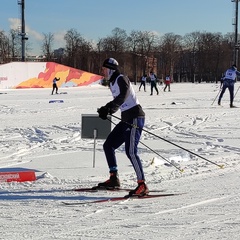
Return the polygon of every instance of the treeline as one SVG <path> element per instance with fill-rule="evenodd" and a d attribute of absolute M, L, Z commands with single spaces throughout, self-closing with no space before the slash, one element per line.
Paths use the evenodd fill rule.
<path fill-rule="evenodd" d="M 61 49 L 53 50 L 54 40 L 54 34 L 50 33 L 44 35 L 44 39 L 42 43 L 42 53 L 45 57 L 42 61 L 52 61 L 72 67 L 97 74 L 101 74 L 101 65 L 105 58 L 112 57 L 116 58 L 122 68 L 122 71 L 126 73 L 132 81 L 138 81 L 143 74 L 153 70 L 157 75 L 159 79 L 163 79 L 166 75 L 170 75 L 175 82 L 197 82 L 204 81 L 209 82 L 218 81 L 224 72 L 233 62 L 234 48 L 234 34 L 231 33 L 224 35 L 220 33 L 200 32 L 196 31 L 182 36 L 171 33 L 164 34 L 163 36 L 158 36 L 152 32 L 148 31 L 137 31 L 133 30 L 128 35 L 125 30 L 118 28 L 114 28 L 109 36 L 100 39 L 96 42 L 88 41 L 75 29 L 71 29 L 64 35 L 65 45 Z M 16 30 L 11 30 L 7 36 L 3 31 L 0 34 L 0 63 L 6 63 L 12 61 L 21 60 L 21 41 Z M 26 46 L 26 52 L 30 49 L 28 40 Z"/>

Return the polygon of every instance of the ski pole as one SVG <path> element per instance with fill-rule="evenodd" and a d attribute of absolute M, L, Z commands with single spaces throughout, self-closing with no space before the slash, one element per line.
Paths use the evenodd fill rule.
<path fill-rule="evenodd" d="M 240 86 L 239 86 L 234 96 L 234 98 L 235 98 L 239 90 Z"/>
<path fill-rule="evenodd" d="M 150 150 L 157 155 L 163 159 L 171 165 L 177 169 L 181 172 L 185 171 L 174 164 L 164 157 L 162 156 L 154 150 L 142 142 L 140 140 L 140 143 Z"/>
<path fill-rule="evenodd" d="M 213 105 L 221 91 L 221 89 L 220 89 L 217 95 L 213 101 L 211 105 Z"/>
<path fill-rule="evenodd" d="M 144 129 L 141 130 L 143 131 L 158 138 L 175 146 L 190 153 L 191 154 L 196 156 L 200 158 L 217 166 L 220 168 L 223 168 L 224 166 L 225 165 L 220 165 L 199 155 L 200 154 L 197 154 L 181 146 L 170 141 L 159 136 Z M 138 128 L 138 126 L 134 124 L 130 124 L 130 123 L 124 121 L 124 123 L 125 123 L 135 128 Z M 113 115 L 110 115 L 117 119 L 121 121 L 121 119 L 120 118 Z"/>
<path fill-rule="evenodd" d="M 171 165 L 173 166 L 181 172 L 185 171 L 184 170 L 175 165 L 167 159 L 166 158 L 162 156 L 154 150 L 142 142 L 140 140 L 139 142 L 154 153 L 163 159 Z M 115 123 L 108 118 L 106 119 L 109 120 L 112 124 L 117 125 Z"/>

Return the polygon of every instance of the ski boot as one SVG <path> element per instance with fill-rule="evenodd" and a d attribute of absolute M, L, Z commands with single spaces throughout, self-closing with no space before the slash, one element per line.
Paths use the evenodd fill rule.
<path fill-rule="evenodd" d="M 118 177 L 118 173 L 117 172 L 113 172 L 111 173 L 110 174 L 110 178 L 104 182 L 100 183 L 95 187 L 92 188 L 96 190 L 98 189 L 102 189 L 111 190 L 120 188 L 120 182 Z"/>
<path fill-rule="evenodd" d="M 141 180 L 142 181 L 138 181 L 138 186 L 133 190 L 131 190 L 127 196 L 132 197 L 136 196 L 141 197 L 142 197 L 149 194 L 149 190 L 146 184 L 145 185 L 145 181 Z"/>

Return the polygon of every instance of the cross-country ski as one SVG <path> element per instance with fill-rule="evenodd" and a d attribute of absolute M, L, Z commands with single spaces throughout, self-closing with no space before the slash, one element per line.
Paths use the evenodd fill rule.
<path fill-rule="evenodd" d="M 112 188 L 114 189 L 108 188 L 109 189 L 104 188 L 100 188 L 94 187 L 90 188 L 78 187 L 80 188 L 75 188 L 70 190 L 70 191 L 83 192 L 102 192 L 106 191 L 113 192 L 128 192 L 132 190 L 131 188 Z M 161 189 L 157 190 L 155 189 L 153 190 L 149 190 L 150 193 L 154 193 L 167 191 L 165 189 Z"/>
<path fill-rule="evenodd" d="M 61 202 L 65 205 L 77 205 L 92 204 L 99 203 L 114 202 L 119 201 L 134 200 L 132 199 L 139 200 L 150 199 L 155 198 L 168 197 L 173 196 L 182 195 L 182 193 L 166 193 L 164 194 L 157 194 L 151 195 L 137 196 L 133 196 L 115 197 L 106 197 L 103 199 L 96 200 L 92 201 L 72 202 Z"/>

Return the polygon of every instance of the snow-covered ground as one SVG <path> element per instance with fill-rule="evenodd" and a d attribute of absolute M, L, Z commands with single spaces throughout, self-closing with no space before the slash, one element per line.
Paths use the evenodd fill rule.
<path fill-rule="evenodd" d="M 240 239 L 240 165 L 240 126 L 239 122 L 240 114 L 239 108 L 229 108 L 229 92 L 227 90 L 220 106 L 212 103 L 219 91 L 219 85 L 214 83 L 205 84 L 177 83 L 171 85 L 171 92 L 162 92 L 163 86 L 158 86 L 161 90 L 159 95 L 150 96 L 150 86 L 147 86 L 147 92 L 138 91 L 138 86 L 134 86 L 136 92 L 146 114 L 146 123 L 139 149 L 149 189 L 165 190 L 166 193 L 186 193 L 177 196 L 140 200 L 129 200 L 96 204 L 86 204 L 66 207 L 62 202 L 84 202 L 116 196 L 124 196 L 124 192 L 111 192 L 81 193 L 67 190 L 79 187 L 90 187 L 108 178 L 108 170 L 102 148 L 103 140 L 97 140 L 96 149 L 96 167 L 93 167 L 94 140 L 81 138 L 81 114 L 96 114 L 97 109 L 112 99 L 110 90 L 99 85 L 69 89 L 61 89 L 62 94 L 50 96 L 51 89 L 0 90 L 0 171 L 15 171 L 32 170 L 36 172 L 37 180 L 33 182 L 22 182 L 0 183 L 0 239 L 32 239 L 36 240 L 67 239 L 89 240 L 94 239 L 139 239 L 188 240 L 225 239 L 229 240 Z M 136 188 L 135 173 L 124 153 L 124 146 L 117 151 L 120 178 L 122 187 Z M 240 106 L 240 92 L 235 99 L 235 105 Z M 63 100 L 63 103 L 49 103 L 50 100 Z M 188 149 L 204 158 L 191 154 L 182 148 Z M 165 139 L 183 148 L 164 141 Z M 117 123 L 119 119 L 113 118 L 113 122 Z M 235 85 L 236 91 L 239 83 Z M 168 161 L 162 160 L 162 156 Z"/>

